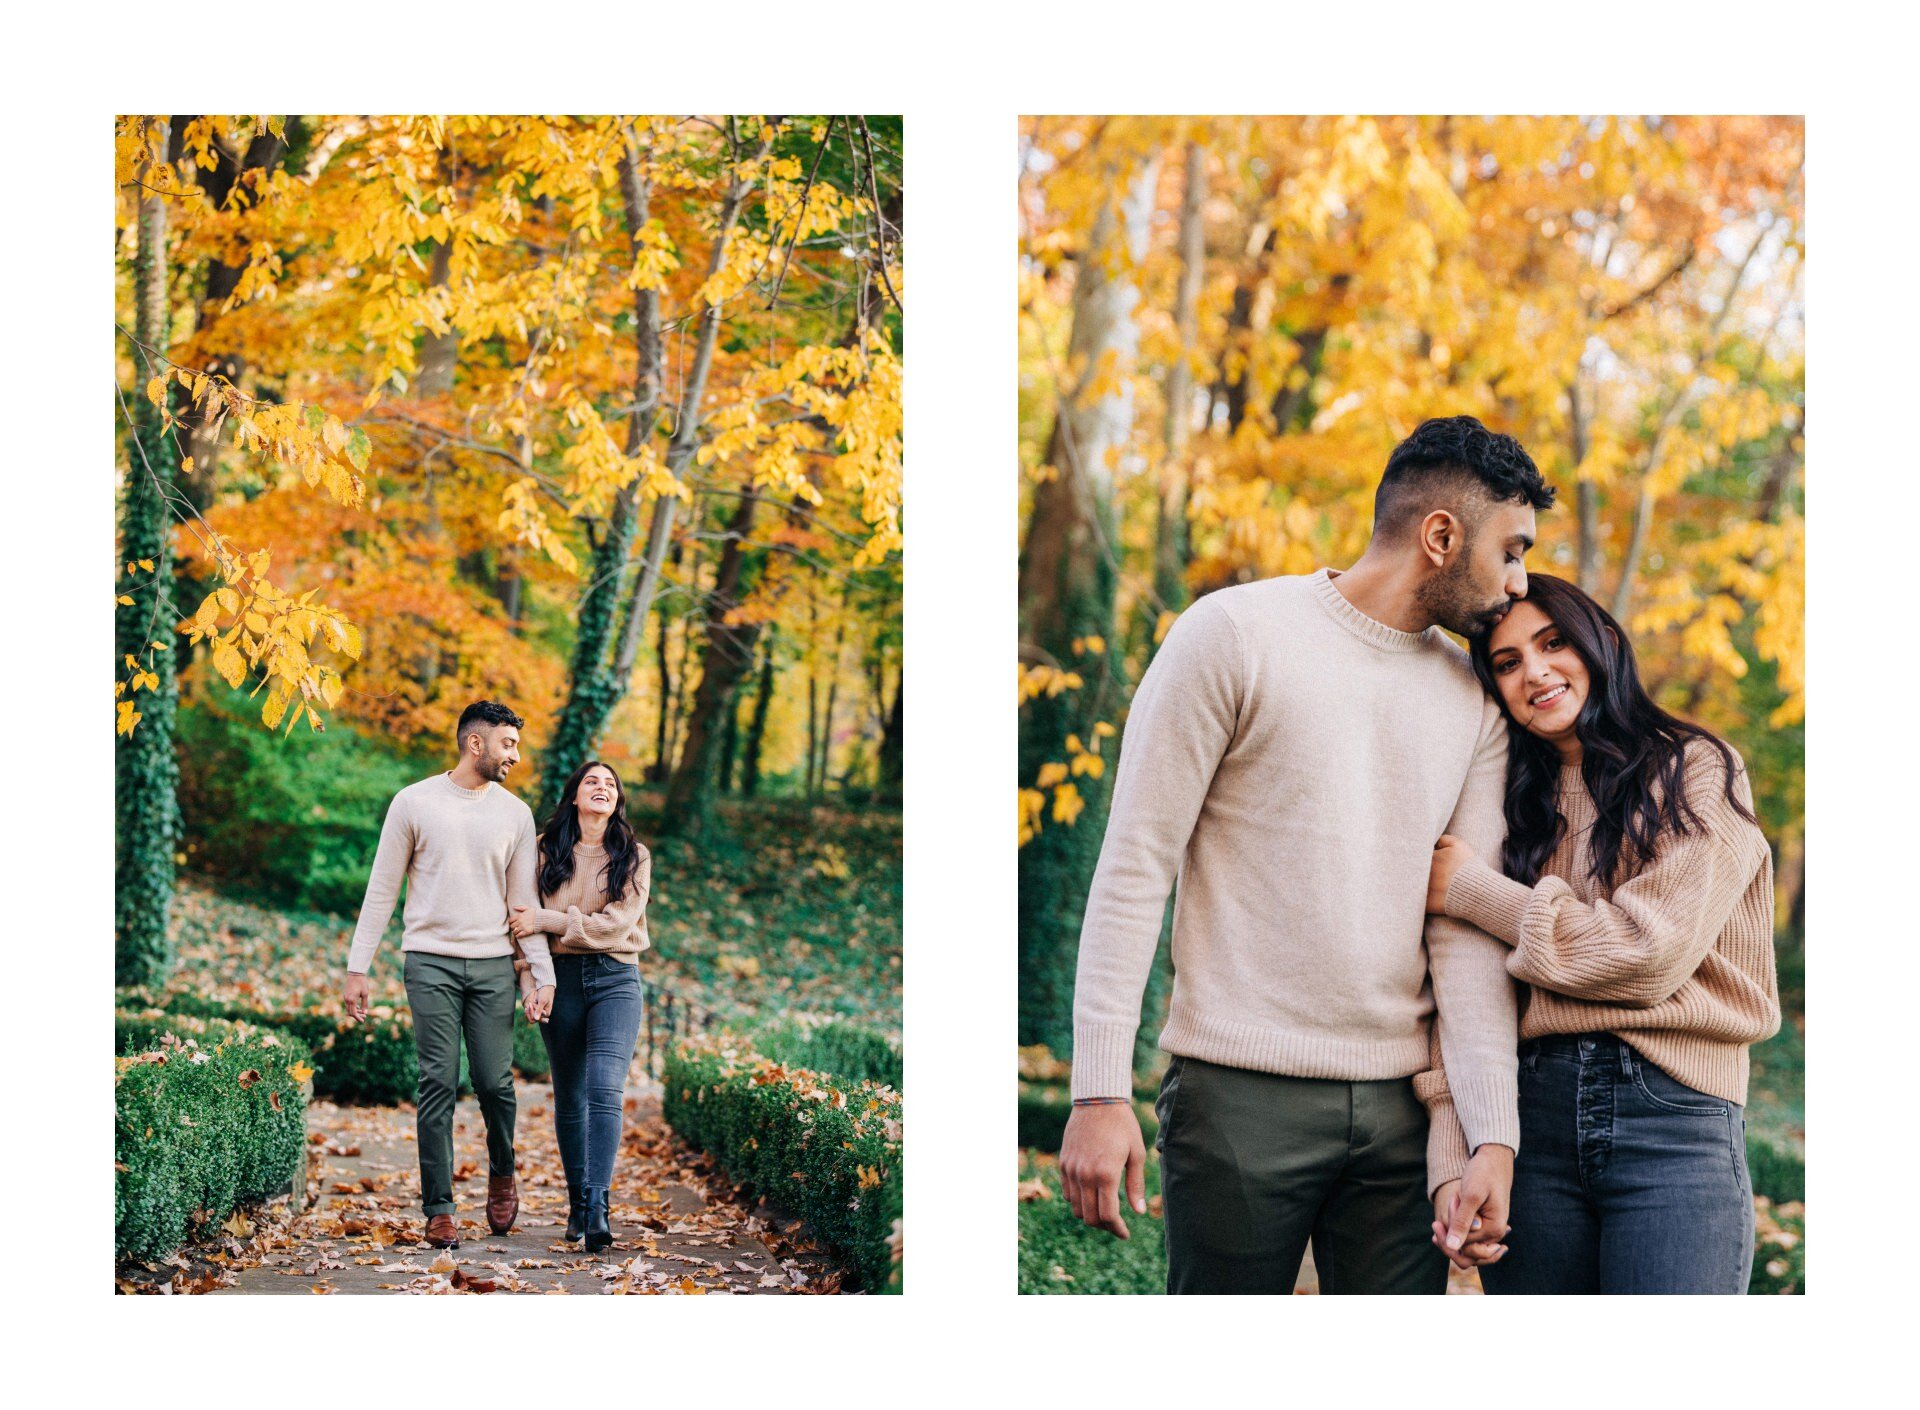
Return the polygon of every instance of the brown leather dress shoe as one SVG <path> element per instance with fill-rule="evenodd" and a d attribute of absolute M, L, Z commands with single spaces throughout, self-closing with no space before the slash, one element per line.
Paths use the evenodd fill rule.
<path fill-rule="evenodd" d="M 457 1225 L 453 1217 L 448 1214 L 437 1214 L 428 1219 L 425 1233 L 426 1241 L 432 1246 L 438 1248 L 457 1248 L 459 1244 Z"/>
<path fill-rule="evenodd" d="M 486 1212 L 490 1228 L 495 1235 L 504 1235 L 511 1232 L 518 1212 L 517 1186 L 513 1175 L 489 1176 Z"/>

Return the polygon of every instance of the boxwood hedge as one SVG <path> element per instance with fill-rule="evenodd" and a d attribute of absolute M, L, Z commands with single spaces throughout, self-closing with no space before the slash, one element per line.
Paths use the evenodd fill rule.
<path fill-rule="evenodd" d="M 899 1291 L 892 1234 L 902 1209 L 902 1105 L 899 1091 L 880 1083 L 842 1079 L 779 1063 L 753 1050 L 747 1040 L 724 1036 L 678 1042 L 667 1055 L 663 1077 L 665 1119 L 684 1140 L 712 1154 L 735 1183 L 806 1220 L 825 1245 L 848 1266 L 859 1286 L 874 1293 Z"/>
<path fill-rule="evenodd" d="M 242 1023 L 209 1022 L 202 1036 L 188 1020 L 186 1037 L 164 1014 L 130 1015 L 116 1024 L 116 1041 L 130 1049 L 115 1060 L 115 1256 L 153 1260 L 179 1246 L 200 1213 L 218 1221 L 240 1204 L 280 1193 L 292 1184 L 305 1158 L 305 1088 L 310 1052 L 292 1034 Z"/>

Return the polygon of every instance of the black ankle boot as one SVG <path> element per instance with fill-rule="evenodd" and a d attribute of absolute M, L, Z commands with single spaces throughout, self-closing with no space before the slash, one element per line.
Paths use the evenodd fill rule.
<path fill-rule="evenodd" d="M 569 1204 L 569 1214 L 563 1239 L 568 1242 L 576 1242 L 582 1239 L 585 1227 L 586 1214 L 584 1193 L 579 1187 L 569 1186 L 568 1190 Z"/>
<path fill-rule="evenodd" d="M 585 1248 L 588 1253 L 598 1253 L 614 1242 L 609 1220 L 609 1189 L 587 1187 L 584 1192 L 585 1200 L 585 1215 L 584 1232 Z"/>

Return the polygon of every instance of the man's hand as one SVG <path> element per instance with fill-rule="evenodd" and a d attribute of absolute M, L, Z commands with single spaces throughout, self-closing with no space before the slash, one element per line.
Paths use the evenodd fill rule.
<path fill-rule="evenodd" d="M 1076 1217 L 1093 1227 L 1103 1229 L 1124 1240 L 1131 1237 L 1119 1208 L 1119 1191 L 1124 1179 L 1127 1201 L 1137 1213 L 1146 1213 L 1144 1184 L 1145 1150 L 1139 1121 L 1128 1102 L 1075 1106 L 1067 1122 L 1059 1160 L 1063 1192 Z"/>
<path fill-rule="evenodd" d="M 1484 1144 L 1471 1157 L 1463 1181 L 1445 1183 L 1435 1194 L 1434 1244 L 1458 1267 L 1469 1268 L 1496 1262 L 1505 1254 L 1513 1170 L 1514 1152 L 1504 1145 Z"/>
<path fill-rule="evenodd" d="M 370 992 L 370 978 L 365 974 L 351 973 L 347 975 L 344 990 L 344 1004 L 346 1015 L 353 1022 L 363 1021 L 367 1017 Z"/>
<path fill-rule="evenodd" d="M 1469 844 L 1451 834 L 1443 834 L 1436 842 L 1431 865 L 1425 910 L 1429 914 L 1444 915 L 1446 895 L 1452 879 L 1460 867 L 1476 858 Z"/>
<path fill-rule="evenodd" d="M 523 1005 L 526 1016 L 530 1022 L 545 1023 L 551 1012 L 555 986 L 547 985 L 534 990 L 529 994 L 524 994 Z"/>
<path fill-rule="evenodd" d="M 1498 1261 L 1505 1251 L 1505 1245 L 1487 1237 L 1484 1219 L 1474 1219 L 1469 1228 L 1467 1240 L 1458 1252 L 1447 1250 L 1445 1238 L 1462 1184 L 1462 1180 L 1456 1179 L 1445 1183 L 1436 1190 L 1433 1199 L 1435 1216 L 1432 1241 L 1456 1267 L 1468 1270 Z"/>

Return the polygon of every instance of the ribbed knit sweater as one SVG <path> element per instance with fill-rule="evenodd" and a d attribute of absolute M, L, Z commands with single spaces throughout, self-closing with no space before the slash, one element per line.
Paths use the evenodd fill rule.
<path fill-rule="evenodd" d="M 1125 727 L 1107 829 L 1085 912 L 1077 967 L 1072 1095 L 1126 1096 L 1141 1005 L 1169 889 L 1178 880 L 1172 945 L 1175 979 L 1163 1050 L 1226 1065 L 1300 1077 L 1358 1080 L 1408 1078 L 1429 1066 L 1430 1019 L 1437 1007 L 1446 1018 L 1442 1041 L 1452 1096 L 1471 1148 L 1490 1141 L 1518 1147 L 1515 993 L 1500 944 L 1461 921 L 1423 915 L 1433 844 L 1449 831 L 1496 855 L 1504 833 L 1505 720 L 1474 679 L 1465 654 L 1439 631 L 1400 632 L 1359 612 L 1324 571 L 1217 590 L 1193 605 L 1173 625 L 1134 697 Z"/>
<path fill-rule="evenodd" d="M 440 774 L 403 788 L 389 805 L 350 950 L 348 970 L 366 974 L 405 883 L 406 889 L 402 949 L 465 959 L 497 958 L 515 953 L 507 924 L 511 904 L 535 904 L 535 832 L 531 811 L 523 801 L 493 782 L 473 791 L 456 785 L 449 774 Z M 553 984 L 553 971 L 545 936 L 535 935 L 524 951 L 539 984 Z"/>
<path fill-rule="evenodd" d="M 640 846 L 638 861 L 622 898 L 609 904 L 605 883 L 606 851 L 603 845 L 580 842 L 573 848 L 574 864 L 573 874 L 556 892 L 541 897 L 541 906 L 528 911 L 533 923 L 551 939 L 551 950 L 556 955 L 602 954 L 636 965 L 640 952 L 650 945 L 644 914 L 650 889 L 651 857 L 646 848 Z"/>
<path fill-rule="evenodd" d="M 1738 815 L 1725 799 L 1725 767 L 1713 746 L 1695 740 L 1687 746 L 1685 794 L 1704 826 L 1685 833 L 1663 832 L 1650 859 L 1602 886 L 1589 876 L 1589 838 L 1597 814 L 1577 764 L 1561 769 L 1557 806 L 1568 827 L 1535 886 L 1526 886 L 1496 871 L 1498 853 L 1481 853 L 1454 873 L 1445 900 L 1448 913 L 1467 920 L 1512 947 L 1506 967 L 1525 984 L 1520 1039 L 1603 1030 L 1622 1038 L 1666 1074 L 1704 1093 L 1745 1104 L 1749 1073 L 1749 1045 L 1777 1032 L 1780 1021 L 1773 941 L 1773 873 L 1770 849 L 1759 827 Z M 1435 1116 L 1436 1140 L 1447 1132 L 1435 1102 L 1445 1102 L 1441 1083 L 1421 1082 Z M 1743 768 L 1735 784 L 1736 796 L 1751 809 L 1749 781 Z M 1430 1166 L 1465 1158 L 1430 1147 Z"/>

